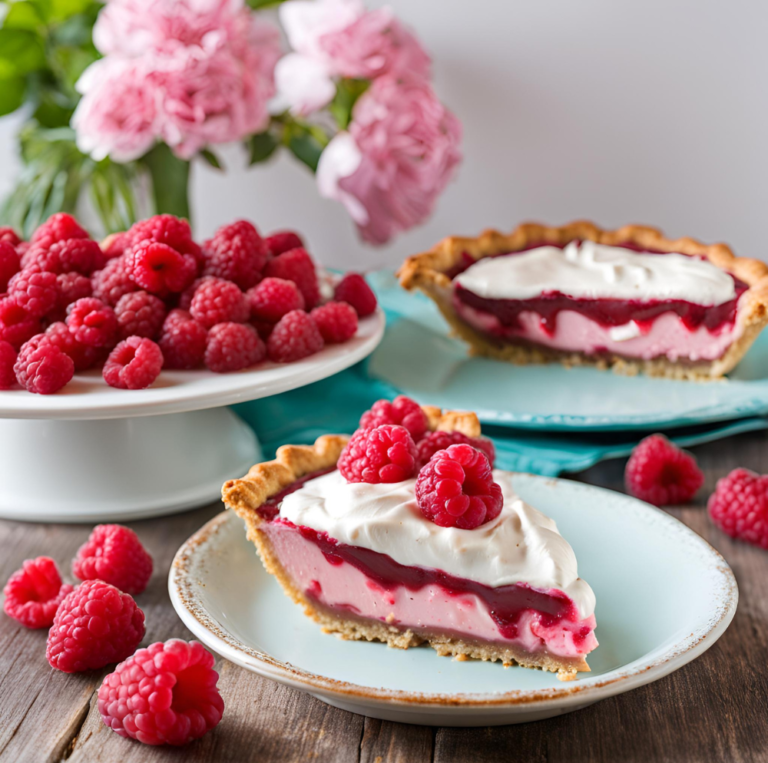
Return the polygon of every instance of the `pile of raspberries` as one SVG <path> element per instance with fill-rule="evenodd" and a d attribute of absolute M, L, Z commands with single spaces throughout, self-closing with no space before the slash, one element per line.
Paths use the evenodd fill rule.
<path fill-rule="evenodd" d="M 104 679 L 98 693 L 98 707 L 104 723 L 120 735 L 153 745 L 166 744 L 181 745 L 200 737 L 216 726 L 222 718 L 224 703 L 217 688 L 218 674 L 213 670 L 214 658 L 200 643 L 173 639 L 138 649 L 145 634 L 145 616 L 133 597 L 146 589 L 153 571 L 153 560 L 133 531 L 121 525 L 97 525 L 72 562 L 72 573 L 82 582 L 75 587 L 64 582 L 53 559 L 43 556 L 28 560 L 9 579 L 4 589 L 4 612 L 29 629 L 49 628 L 45 656 L 52 667 L 67 674 L 99 669 L 120 662 Z"/>
<path fill-rule="evenodd" d="M 283 230 L 263 239 L 251 223 L 241 220 L 221 228 L 201 245 L 194 243 L 188 222 L 169 215 L 158 215 L 139 222 L 127 231 L 111 235 L 99 244 L 67 213 L 54 214 L 25 242 L 10 228 L 0 228 L 0 389 L 9 389 L 18 384 L 32 393 L 51 394 L 63 388 L 77 373 L 99 365 L 107 385 L 123 389 L 145 389 L 156 380 L 162 369 L 207 369 L 219 373 L 238 371 L 268 360 L 281 363 L 293 362 L 316 353 L 327 344 L 346 342 L 356 334 L 359 319 L 375 312 L 377 298 L 360 274 L 348 273 L 324 299 L 315 265 L 298 234 Z"/>

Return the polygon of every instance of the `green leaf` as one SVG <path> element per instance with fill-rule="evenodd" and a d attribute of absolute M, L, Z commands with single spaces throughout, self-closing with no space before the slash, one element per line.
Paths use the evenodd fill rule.
<path fill-rule="evenodd" d="M 18 77 L 0 78 L 0 116 L 14 112 L 23 104 L 25 92 L 25 81 L 22 77 Z"/>
<path fill-rule="evenodd" d="M 140 160 L 148 170 L 152 181 L 155 212 L 172 214 L 190 220 L 190 212 L 188 194 L 190 163 L 176 157 L 167 145 L 159 143 Z"/>
<path fill-rule="evenodd" d="M 0 28 L 0 77 L 7 77 L 13 75 L 21 75 L 45 68 L 46 62 L 42 39 L 35 33 L 27 30 Z"/>
<path fill-rule="evenodd" d="M 76 15 L 84 13 L 92 3 L 92 0 L 49 0 L 50 14 L 49 18 L 53 21 L 61 21 Z"/>
<path fill-rule="evenodd" d="M 10 4 L 8 12 L 2 22 L 3 28 L 10 29 L 24 29 L 34 31 L 39 30 L 45 23 L 45 22 L 34 3 L 18 0 Z"/>
<path fill-rule="evenodd" d="M 214 152 L 209 149 L 205 148 L 199 152 L 201 157 L 205 160 L 208 165 L 215 169 L 219 170 L 223 170 L 223 167 L 220 161 Z"/>
<path fill-rule="evenodd" d="M 253 9 L 256 10 L 279 5 L 286 0 L 247 0 L 247 4 Z"/>
<path fill-rule="evenodd" d="M 369 80 L 345 78 L 339 81 L 335 97 L 331 103 L 329 109 L 337 124 L 341 130 L 345 130 L 351 121 L 353 107 L 361 95 L 367 90 L 370 85 Z"/>
<path fill-rule="evenodd" d="M 250 136 L 246 142 L 249 153 L 249 163 L 251 166 L 257 163 L 262 162 L 269 158 L 274 152 L 279 144 L 275 136 L 271 133 L 267 131 Z"/>
<path fill-rule="evenodd" d="M 296 157 L 314 172 L 316 172 L 319 159 L 324 147 L 318 142 L 314 136 L 307 132 L 293 135 L 288 139 L 288 147 Z"/>

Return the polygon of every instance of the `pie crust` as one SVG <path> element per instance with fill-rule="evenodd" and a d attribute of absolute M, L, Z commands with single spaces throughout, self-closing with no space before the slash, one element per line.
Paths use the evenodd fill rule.
<path fill-rule="evenodd" d="M 505 666 L 516 664 L 556 672 L 561 680 L 573 680 L 578 672 L 590 670 L 584 657 L 571 658 L 529 654 L 514 647 L 474 642 L 444 635 L 399 628 L 385 622 L 363 621 L 341 617 L 335 612 L 330 612 L 309 599 L 294 583 L 289 573 L 280 562 L 267 535 L 260 529 L 264 520 L 258 512 L 259 507 L 268 499 L 309 474 L 333 468 L 349 438 L 345 435 L 327 435 L 319 437 L 312 446 L 288 445 L 278 448 L 275 460 L 254 465 L 245 477 L 228 481 L 221 490 L 224 504 L 244 520 L 248 539 L 255 544 L 266 571 L 276 578 L 289 598 L 303 607 L 305 614 L 319 624 L 324 631 L 348 640 L 382 641 L 392 647 L 406 649 L 427 642 L 441 656 L 453 655 L 457 660 L 478 659 L 489 661 L 502 661 Z M 470 437 L 480 437 L 481 429 L 477 415 L 470 412 L 444 411 L 432 406 L 421 406 L 427 416 L 430 431 L 459 431 Z"/>
<path fill-rule="evenodd" d="M 408 258 L 398 272 L 400 283 L 407 290 L 421 290 L 435 302 L 455 334 L 469 344 L 471 353 L 521 364 L 538 363 L 557 360 L 567 365 L 589 364 L 631 375 L 639 372 L 668 378 L 705 380 L 723 376 L 737 365 L 768 321 L 768 265 L 756 259 L 736 257 L 728 246 L 721 243 L 706 245 L 692 238 L 668 239 L 656 228 L 628 224 L 615 230 L 605 230 L 588 221 L 576 221 L 560 227 L 549 227 L 534 223 L 521 224 L 509 236 L 489 229 L 476 238 L 447 237 L 429 251 Z M 452 280 L 449 274 L 462 263 L 464 252 L 474 259 L 521 250 L 536 244 L 564 244 L 577 239 L 615 246 L 628 243 L 652 250 L 705 257 L 713 264 L 747 284 L 749 288 L 741 297 L 736 321 L 742 333 L 718 360 L 691 363 L 673 362 L 666 358 L 643 360 L 611 355 L 595 358 L 579 353 L 516 345 L 494 340 L 471 327 L 457 315 L 451 303 Z"/>

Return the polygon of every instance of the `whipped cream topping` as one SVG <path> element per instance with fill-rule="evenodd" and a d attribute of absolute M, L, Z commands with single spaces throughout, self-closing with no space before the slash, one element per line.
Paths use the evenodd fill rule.
<path fill-rule="evenodd" d="M 387 555 L 400 564 L 442 570 L 454 576 L 471 580 L 493 587 L 523 582 L 542 590 L 559 589 L 573 600 L 582 618 L 593 615 L 596 597 L 589 585 L 578 577 L 576 557 L 570 545 L 559 533 L 555 522 L 521 500 L 514 491 L 512 484 L 513 474 L 495 469 L 493 478 L 501 487 L 504 499 L 502 511 L 496 519 L 472 530 L 440 527 L 423 516 L 415 501 L 415 479 L 393 484 L 348 484 L 337 470 L 310 481 L 286 497 L 281 504 L 280 517 L 327 534 L 341 543 L 362 547 Z"/>
<path fill-rule="evenodd" d="M 643 253 L 620 247 L 602 245 L 589 241 L 568 243 L 563 249 L 552 246 L 544 246 L 508 256 L 488 257 L 479 260 L 455 278 L 455 282 L 478 296 L 489 299 L 532 299 L 546 292 L 556 291 L 574 298 L 636 300 L 640 301 L 681 300 L 706 306 L 722 304 L 736 298 L 734 279 L 729 274 L 706 260 L 678 253 L 660 254 Z"/>

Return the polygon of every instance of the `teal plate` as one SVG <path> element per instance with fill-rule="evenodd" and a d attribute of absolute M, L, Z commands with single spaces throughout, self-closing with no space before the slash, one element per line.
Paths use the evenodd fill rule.
<path fill-rule="evenodd" d="M 580 574 L 591 583 L 597 597 L 597 636 L 601 645 L 588 657 L 592 671 L 564 684 L 550 673 L 475 661 L 459 662 L 440 657 L 430 648 L 395 650 L 378 643 L 343 641 L 325 634 L 286 597 L 275 580 L 265 572 L 245 534 L 242 522 L 232 513 L 224 513 L 206 525 L 180 548 L 170 571 L 169 586 L 172 603 L 186 626 L 206 645 L 230 661 L 256 673 L 307 692 L 335 706 L 372 717 L 414 724 L 467 726 L 498 725 L 536 720 L 569 712 L 654 681 L 682 667 L 708 649 L 726 630 L 737 608 L 738 592 L 733 573 L 720 555 L 695 533 L 666 513 L 621 494 L 570 481 L 517 474 L 514 485 L 523 498 L 552 517 L 576 551 Z"/>
<path fill-rule="evenodd" d="M 557 431 L 576 429 L 598 431 L 671 428 L 768 414 L 768 332 L 764 332 L 728 380 L 704 383 L 657 379 L 641 375 L 628 377 L 587 367 L 566 368 L 559 364 L 516 366 L 492 359 L 467 357 L 467 345 L 448 336 L 448 329 L 432 302 L 422 295 L 405 293 L 390 274 L 376 273 L 371 278 L 388 316 L 388 327 L 384 340 L 369 360 L 368 373 L 421 402 L 452 409 L 475 410 L 482 422 L 520 428 Z"/>

